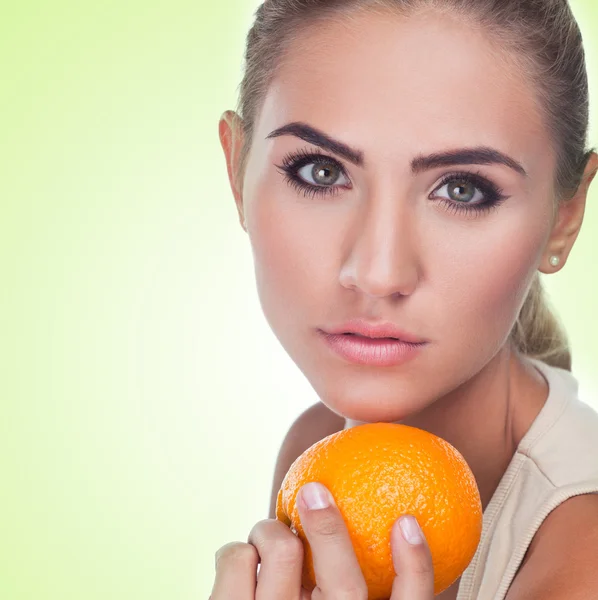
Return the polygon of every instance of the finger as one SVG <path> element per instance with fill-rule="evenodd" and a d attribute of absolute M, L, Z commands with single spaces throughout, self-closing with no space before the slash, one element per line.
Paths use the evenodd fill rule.
<path fill-rule="evenodd" d="M 367 599 L 367 588 L 344 521 L 329 491 L 320 483 L 308 483 L 302 487 L 299 493 L 297 506 L 302 526 L 311 548 L 317 585 L 316 592 L 324 596 L 350 598 L 356 600 Z"/>
<path fill-rule="evenodd" d="M 391 533 L 391 542 L 393 561 L 396 576 L 393 582 L 391 600 L 432 600 L 434 596 L 434 576 L 432 559 L 429 547 L 415 517 L 406 514 L 394 523 Z"/>
<path fill-rule="evenodd" d="M 258 552 L 254 546 L 238 542 L 232 542 L 219 549 L 215 556 L 216 572 L 214 584 L 211 595 L 211 600 L 254 600 L 257 576 Z"/>
<path fill-rule="evenodd" d="M 302 587 L 301 592 L 300 600 L 312 600 L 312 592 L 309 591 Z"/>
<path fill-rule="evenodd" d="M 257 600 L 279 600 L 283 598 L 290 600 L 299 600 L 301 592 L 301 579 L 303 559 L 303 546 L 300 540 L 291 531 L 288 526 L 278 520 L 268 519 L 259 522 L 254 526 L 249 535 L 248 542 L 258 549 L 260 560 L 260 568 L 255 598 Z"/>

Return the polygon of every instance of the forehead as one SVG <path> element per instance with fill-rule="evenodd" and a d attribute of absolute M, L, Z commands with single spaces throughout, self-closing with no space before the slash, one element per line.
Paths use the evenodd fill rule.
<path fill-rule="evenodd" d="M 350 19 L 337 18 L 309 27 L 290 46 L 268 91 L 257 125 L 257 131 L 266 135 L 275 128 L 291 121 L 303 120 L 367 152 L 392 154 L 398 159 L 407 149 L 410 154 L 454 147 L 456 143 L 468 145 L 489 145 L 511 154 L 532 171 L 538 155 L 545 155 L 549 140 L 532 86 L 507 53 L 494 46 L 479 28 L 446 14 L 428 11 L 408 17 L 359 12 Z"/>

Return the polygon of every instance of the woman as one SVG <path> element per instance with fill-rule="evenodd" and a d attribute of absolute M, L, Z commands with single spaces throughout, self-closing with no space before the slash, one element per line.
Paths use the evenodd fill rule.
<path fill-rule="evenodd" d="M 288 433 L 279 456 L 272 491 L 273 499 L 290 464 L 303 450 L 326 435 L 361 422 L 399 422 L 425 429 L 446 439 L 462 453 L 476 477 L 484 509 L 484 531 L 476 556 L 462 577 L 438 597 L 444 599 L 568 599 L 598 597 L 595 563 L 598 549 L 598 414 L 578 399 L 566 338 L 545 302 L 538 273 L 551 274 L 564 267 L 582 223 L 588 188 L 598 168 L 598 154 L 587 149 L 588 89 L 581 34 L 565 0 L 265 0 L 249 33 L 239 110 L 223 114 L 219 131 L 241 224 L 250 237 L 261 307 L 276 336 L 322 399 L 299 418 Z M 212 600 L 294 600 L 311 596 L 300 585 L 302 546 L 286 526 L 270 518 L 255 525 L 246 544 L 231 542 L 218 551 Z M 314 599 L 366 599 L 367 593 L 343 523 L 328 491 L 313 482 L 302 489 L 301 518 L 312 547 L 318 583 Z M 414 519 L 404 516 L 393 526 L 392 547 L 396 576 L 392 600 L 429 600 L 434 595 L 430 553 Z"/>

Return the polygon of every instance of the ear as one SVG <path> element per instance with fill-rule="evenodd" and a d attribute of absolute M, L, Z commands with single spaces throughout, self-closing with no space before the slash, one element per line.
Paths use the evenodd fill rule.
<path fill-rule="evenodd" d="M 219 135 L 222 147 L 225 155 L 229 180 L 236 205 L 241 225 L 246 232 L 242 191 L 239 174 L 239 163 L 240 151 L 242 147 L 243 137 L 242 120 L 234 111 L 228 110 L 222 116 L 219 122 Z"/>
<path fill-rule="evenodd" d="M 583 220 L 588 190 L 589 186 L 598 170 L 598 154 L 592 152 L 587 164 L 580 184 L 574 196 L 568 200 L 560 202 L 550 237 L 547 243 L 546 250 L 539 269 L 542 273 L 553 273 L 563 267 L 579 234 Z M 556 267 L 549 263 L 551 256 L 557 256 L 560 260 Z"/>

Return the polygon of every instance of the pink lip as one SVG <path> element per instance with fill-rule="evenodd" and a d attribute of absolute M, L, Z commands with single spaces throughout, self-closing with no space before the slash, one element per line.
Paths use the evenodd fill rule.
<path fill-rule="evenodd" d="M 387 338 L 372 338 L 350 334 L 331 334 L 321 331 L 328 347 L 341 357 L 350 362 L 363 365 L 382 366 L 394 366 L 402 364 L 416 357 L 427 343 L 420 343 L 416 344 Z"/>
<path fill-rule="evenodd" d="M 335 334 L 351 333 L 370 338 L 394 338 L 403 342 L 413 344 L 422 344 L 428 341 L 401 330 L 393 324 L 389 322 L 373 322 L 362 319 L 353 319 L 342 324 L 326 329 L 324 333 Z"/>
<path fill-rule="evenodd" d="M 354 319 L 341 325 L 332 327 L 325 331 L 320 331 L 328 347 L 344 359 L 357 364 L 383 366 L 395 366 L 406 362 L 414 358 L 429 341 L 401 330 L 389 322 L 369 322 L 362 319 Z"/>

